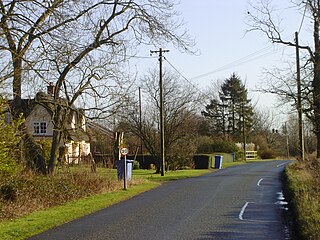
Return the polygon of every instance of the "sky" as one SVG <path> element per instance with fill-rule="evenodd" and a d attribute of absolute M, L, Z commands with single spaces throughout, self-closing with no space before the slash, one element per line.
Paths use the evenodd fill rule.
<path fill-rule="evenodd" d="M 165 57 L 175 68 L 175 70 L 166 62 L 164 62 L 164 67 L 175 71 L 177 70 L 187 79 L 194 84 L 201 90 L 205 90 L 211 87 L 213 82 L 218 80 L 222 81 L 231 76 L 232 73 L 236 73 L 246 85 L 250 98 L 252 98 L 253 103 L 257 103 L 257 108 L 274 108 L 274 105 L 278 103 L 275 96 L 268 94 L 264 94 L 256 91 L 261 85 L 263 81 L 263 69 L 270 69 L 275 66 L 280 66 L 285 62 L 289 60 L 294 60 L 295 52 L 295 48 L 270 43 L 266 36 L 259 32 L 251 32 L 247 33 L 246 16 L 250 7 L 247 0 L 229 0 L 225 1 L 219 0 L 182 0 L 176 9 L 181 13 L 180 17 L 184 20 L 186 28 L 191 36 L 195 38 L 196 44 L 195 48 L 198 49 L 200 54 L 192 55 L 180 52 L 169 45 L 160 47 L 170 49 L 170 53 L 165 53 Z M 277 12 L 283 17 L 282 26 L 284 30 L 283 35 L 287 40 L 294 40 L 294 34 L 300 27 L 303 22 L 301 32 L 308 34 L 312 33 L 308 27 L 308 19 L 302 19 L 302 14 L 296 10 L 291 8 L 290 0 L 272 0 Z M 147 64 L 144 59 L 144 64 L 151 65 L 153 60 L 157 64 L 156 59 L 151 59 Z"/>

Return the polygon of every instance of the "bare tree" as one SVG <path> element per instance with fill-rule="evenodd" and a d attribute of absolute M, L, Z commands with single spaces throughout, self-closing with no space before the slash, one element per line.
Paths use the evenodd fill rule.
<path fill-rule="evenodd" d="M 320 17 L 319 13 L 320 9 L 320 2 L 316 0 L 308 0 L 304 1 L 290 1 L 290 3 L 304 14 L 310 21 L 313 25 L 313 31 L 311 32 L 313 40 L 313 46 L 303 45 L 298 45 L 299 49 L 305 50 L 307 58 L 305 63 L 306 69 L 312 71 L 305 74 L 306 77 L 303 91 L 305 108 L 304 111 L 314 125 L 314 131 L 317 137 L 317 157 L 320 157 L 320 37 L 319 33 L 320 21 Z M 285 39 L 282 33 L 281 24 L 281 17 L 276 15 L 276 10 L 272 5 L 272 0 L 260 0 L 254 4 L 250 4 L 251 8 L 248 12 L 248 24 L 249 28 L 248 31 L 259 31 L 263 33 L 274 43 L 295 47 L 297 42 Z"/>
<path fill-rule="evenodd" d="M 250 136 L 250 141 L 254 142 L 258 147 L 259 145 L 259 150 L 262 151 L 270 149 L 273 145 L 276 140 L 276 136 L 272 133 L 272 129 L 279 129 L 281 125 L 277 126 L 278 120 L 274 113 L 270 110 L 256 110 L 255 113 L 253 120 L 253 128 L 252 133 Z"/>
<path fill-rule="evenodd" d="M 178 76 L 170 72 L 165 72 L 163 77 L 164 81 L 164 111 L 166 161 L 174 168 L 180 167 L 183 163 L 179 160 L 183 159 L 187 160 L 195 151 L 193 140 L 198 130 L 198 115 L 202 98 L 196 88 L 188 83 L 184 84 L 180 81 Z M 157 71 L 152 71 L 142 79 L 142 88 L 146 94 L 143 95 L 144 103 L 143 105 L 142 120 L 140 124 L 139 113 L 134 109 L 130 115 L 126 117 L 128 128 L 143 140 L 144 145 L 151 155 L 160 160 L 160 137 L 159 129 L 160 123 L 159 110 L 160 106 L 159 97 L 159 81 Z"/>
<path fill-rule="evenodd" d="M 29 78 L 36 78 L 55 83 L 53 122 L 55 124 L 49 170 L 53 171 L 59 143 L 64 137 L 68 113 L 82 100 L 84 108 L 90 109 L 101 117 L 111 115 L 110 107 L 115 105 L 121 101 L 121 91 L 130 85 L 127 75 L 122 72 L 121 64 L 125 62 L 136 47 L 141 44 L 158 44 L 164 42 L 171 42 L 179 48 L 185 51 L 190 51 L 193 44 L 186 32 L 181 32 L 181 23 L 175 20 L 176 13 L 174 9 L 175 3 L 170 0 L 159 1 L 147 0 L 83 0 L 77 1 L 50 0 L 46 1 L 0 1 L 1 18 L 0 25 L 0 51 L 7 55 L 3 58 L 7 60 L 1 65 L 1 81 L 12 81 L 12 90 L 17 113 L 19 111 L 23 82 Z M 62 96 L 65 100 L 63 106 L 58 101 Z M 124 85 L 124 79 L 128 84 Z"/>

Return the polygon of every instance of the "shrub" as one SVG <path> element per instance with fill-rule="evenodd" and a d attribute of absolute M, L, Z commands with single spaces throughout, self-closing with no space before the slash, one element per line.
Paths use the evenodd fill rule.
<path fill-rule="evenodd" d="M 78 169 L 67 173 L 63 173 L 49 176 L 37 175 L 31 172 L 24 172 L 18 175 L 5 177 L 0 178 L 0 222 L 4 220 L 13 219 L 35 211 L 63 204 L 69 201 L 78 199 L 99 193 L 112 191 L 116 189 L 121 189 L 122 185 L 110 175 L 102 175 L 90 173 L 88 170 Z"/>
<path fill-rule="evenodd" d="M 192 168 L 193 166 L 193 156 L 196 150 L 195 141 L 192 139 L 186 137 L 186 138 L 178 140 L 173 144 L 171 144 L 171 145 L 167 152 L 166 159 L 167 165 L 167 169 L 172 170 L 178 170 L 186 168 Z"/>
<path fill-rule="evenodd" d="M 167 156 L 167 166 L 168 170 L 174 170 L 172 171 L 188 168 L 193 168 L 193 158 L 191 157 L 192 155 L 177 154 L 173 154 L 169 156 Z"/>
<path fill-rule="evenodd" d="M 137 170 L 140 169 L 140 165 L 138 161 L 135 160 L 133 163 L 133 170 Z"/>
<path fill-rule="evenodd" d="M 0 176 L 4 176 L 14 174 L 17 170 L 18 166 L 16 157 L 17 155 L 16 150 L 20 140 L 19 132 L 18 128 L 20 127 L 23 122 L 22 116 L 15 120 L 10 121 L 8 117 L 9 111 L 9 107 L 6 103 L 6 101 L 0 98 L 0 133 L 1 131 L 0 140 Z"/>
<path fill-rule="evenodd" d="M 233 153 L 238 151 L 238 149 L 236 145 L 232 142 L 227 140 L 220 139 L 210 140 L 212 139 L 207 139 L 206 142 L 202 142 L 201 145 L 199 145 L 197 149 L 197 153 L 205 153 L 210 154 L 216 152 Z"/>
<path fill-rule="evenodd" d="M 40 140 L 36 142 L 42 150 L 44 157 L 46 160 L 47 161 L 48 161 L 50 157 L 51 145 L 52 141 L 50 140 Z"/>
<path fill-rule="evenodd" d="M 262 150 L 258 152 L 258 153 L 262 159 L 269 159 L 276 158 L 276 154 L 273 150 L 269 148 L 269 149 Z"/>
<path fill-rule="evenodd" d="M 15 201 L 17 196 L 16 194 L 16 190 L 12 185 L 8 184 L 6 185 L 4 185 L 0 187 L 0 198 L 6 201 Z"/>

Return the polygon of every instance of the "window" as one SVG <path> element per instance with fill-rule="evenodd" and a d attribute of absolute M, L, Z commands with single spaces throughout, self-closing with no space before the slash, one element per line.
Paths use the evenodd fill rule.
<path fill-rule="evenodd" d="M 35 122 L 34 125 L 34 134 L 46 134 L 47 132 L 47 126 L 46 122 Z"/>

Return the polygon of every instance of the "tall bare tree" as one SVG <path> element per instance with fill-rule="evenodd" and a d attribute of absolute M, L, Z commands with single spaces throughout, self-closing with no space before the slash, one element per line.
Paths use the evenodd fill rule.
<path fill-rule="evenodd" d="M 196 88 L 188 83 L 182 83 L 178 75 L 167 71 L 163 75 L 164 83 L 164 114 L 165 136 L 166 162 L 177 168 L 179 156 L 184 155 L 181 159 L 188 159 L 195 150 L 192 146 L 198 130 L 198 115 L 202 99 L 201 95 Z M 159 79 L 157 71 L 151 71 L 142 79 L 142 88 L 144 93 L 143 98 L 144 102 L 143 107 L 141 124 L 139 114 L 134 108 L 129 116 L 126 117 L 128 128 L 143 140 L 144 145 L 151 155 L 160 160 L 160 135 L 159 130 L 160 122 L 159 111 L 160 107 L 159 92 Z"/>
<path fill-rule="evenodd" d="M 312 24 L 313 28 L 312 34 L 313 44 L 311 45 L 298 45 L 299 49 L 305 50 L 307 55 L 306 65 L 310 64 L 311 74 L 310 72 L 311 77 L 305 81 L 310 81 L 304 86 L 308 86 L 303 89 L 305 98 L 304 104 L 308 104 L 304 107 L 304 111 L 312 122 L 314 126 L 314 131 L 317 137 L 317 157 L 320 158 L 320 37 L 319 32 L 320 28 L 320 17 L 319 13 L 320 9 L 320 1 L 316 0 L 310 0 L 300 1 L 288 1 L 288 4 L 292 4 L 306 16 Z M 274 43 L 295 47 L 297 43 L 293 40 L 288 40 L 283 36 L 281 27 L 281 17 L 276 14 L 276 8 L 273 7 L 272 0 L 259 0 L 258 2 L 252 3 L 249 11 L 248 12 L 248 23 L 249 27 L 248 31 L 258 31 L 262 32 Z"/>
<path fill-rule="evenodd" d="M 174 1 L 168 0 L 159 1 L 147 0 L 63 0 L 31 1 L 0 1 L 1 16 L 0 27 L 0 52 L 5 54 L 5 62 L 1 63 L 1 81 L 12 81 L 12 91 L 17 113 L 19 111 L 24 81 L 33 78 L 55 82 L 53 121 L 55 126 L 53 136 L 51 156 L 49 166 L 49 172 L 53 171 L 59 143 L 64 137 L 68 113 L 82 100 L 83 106 L 102 116 L 110 114 L 110 106 L 120 102 L 119 91 L 128 85 L 123 84 L 125 74 L 121 70 L 121 65 L 139 44 L 158 44 L 164 42 L 171 42 L 179 48 L 185 51 L 189 51 L 193 44 L 186 32 L 181 30 L 181 24 L 176 18 L 175 5 Z M 66 100 L 62 106 L 58 100 L 62 97 Z"/>

